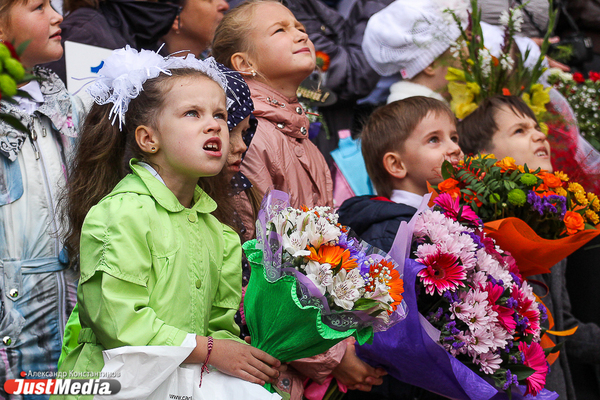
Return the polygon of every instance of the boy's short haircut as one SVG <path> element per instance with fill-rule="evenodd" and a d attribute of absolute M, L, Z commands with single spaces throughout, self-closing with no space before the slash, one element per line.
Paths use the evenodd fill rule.
<path fill-rule="evenodd" d="M 436 116 L 445 115 L 455 122 L 455 116 L 447 105 L 443 102 L 433 98 L 421 96 L 414 96 L 385 105 L 375 110 L 363 128 L 361 136 L 362 152 L 368 174 L 378 195 L 390 198 L 393 190 L 393 186 L 389 175 L 383 164 L 383 156 L 388 152 L 404 152 L 404 143 L 423 119 L 432 111 Z"/>
<path fill-rule="evenodd" d="M 498 131 L 498 126 L 495 119 L 498 111 L 505 106 L 509 108 L 514 113 L 519 116 L 529 117 L 537 123 L 535 115 L 529 106 L 520 97 L 512 96 L 497 95 L 484 100 L 475 111 L 458 123 L 457 130 L 459 137 L 459 145 L 465 155 L 476 154 L 483 151 L 491 151 L 490 147 L 493 136 Z"/>

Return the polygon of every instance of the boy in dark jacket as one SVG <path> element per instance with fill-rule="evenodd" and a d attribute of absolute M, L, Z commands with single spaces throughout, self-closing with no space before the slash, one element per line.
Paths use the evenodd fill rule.
<path fill-rule="evenodd" d="M 554 170 L 550 161 L 551 149 L 546 137 L 542 132 L 534 114 L 530 108 L 519 97 L 498 95 L 484 100 L 475 111 L 459 123 L 460 145 L 467 154 L 486 152 L 493 153 L 498 160 L 510 155 L 518 165 L 526 164 L 532 171 L 538 167 L 550 172 Z M 543 301 L 554 321 L 553 331 L 562 331 L 578 326 L 577 332 L 564 338 L 552 337 L 556 342 L 565 342 L 558 358 L 551 366 L 547 376 L 545 388 L 558 393 L 560 399 L 576 400 L 577 396 L 569 362 L 577 362 L 581 367 L 586 366 L 590 372 L 600 367 L 600 326 L 591 322 L 584 323 L 572 314 L 570 297 L 567 289 L 566 270 L 572 270 L 581 275 L 581 268 L 586 266 L 577 264 L 577 258 L 573 257 L 567 266 L 567 258 L 552 267 L 550 273 L 532 276 L 528 278 L 531 282 L 541 282 L 546 286 L 532 285 L 536 294 L 543 297 Z M 580 298 L 590 293 L 577 288 L 577 293 Z M 591 377 L 587 384 L 592 386 L 596 384 Z M 597 306 L 588 300 L 589 307 L 593 308 Z M 595 283 L 592 275 L 586 278 Z M 586 396 L 585 399 L 597 398 L 597 396 Z"/>
<path fill-rule="evenodd" d="M 442 181 L 441 166 L 445 159 L 456 164 L 463 156 L 458 144 L 458 137 L 455 126 L 455 118 L 449 107 L 441 101 L 430 97 L 416 96 L 390 103 L 376 110 L 365 125 L 361 134 L 362 151 L 368 173 L 378 196 L 358 196 L 346 200 L 339 209 L 339 222 L 350 227 L 365 241 L 387 252 L 392 245 L 401 221 L 409 221 L 416 212 L 428 190 L 427 183 L 436 184 Z M 372 391 L 368 393 L 349 391 L 345 398 L 349 400 L 386 399 L 404 400 L 408 399 L 431 400 L 443 398 L 421 388 L 404 383 L 386 374 L 382 385 L 373 387 Z"/>
<path fill-rule="evenodd" d="M 428 192 L 427 183 L 436 184 L 442 181 L 441 166 L 445 159 L 457 164 L 463 155 L 458 145 L 458 136 L 455 126 L 455 118 L 448 106 L 441 101 L 428 97 L 416 96 L 391 103 L 376 110 L 366 124 L 361 135 L 362 151 L 368 173 L 378 196 L 360 196 L 349 199 L 343 203 L 338 212 L 340 223 L 350 226 L 363 240 L 385 251 L 389 251 L 401 222 L 410 220 L 421 203 L 423 196 Z"/>

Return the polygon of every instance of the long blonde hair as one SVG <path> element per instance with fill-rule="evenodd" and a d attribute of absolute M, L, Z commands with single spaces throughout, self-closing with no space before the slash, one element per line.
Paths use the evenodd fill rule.
<path fill-rule="evenodd" d="M 231 61 L 232 55 L 238 52 L 247 52 L 252 54 L 254 50 L 252 44 L 248 39 L 253 28 L 252 24 L 257 6 L 264 3 L 276 3 L 283 4 L 279 0 L 248 0 L 230 11 L 226 14 L 217 28 L 214 37 L 212 45 L 212 55 L 217 61 L 231 69 L 233 69 Z"/>

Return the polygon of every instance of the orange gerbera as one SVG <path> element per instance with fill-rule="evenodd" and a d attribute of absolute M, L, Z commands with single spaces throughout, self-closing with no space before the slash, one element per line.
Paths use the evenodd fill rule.
<path fill-rule="evenodd" d="M 403 298 L 403 294 L 404 290 L 403 281 L 400 277 L 400 274 L 392 267 L 391 262 L 389 267 L 391 270 L 390 277 L 391 275 L 391 280 L 387 283 L 390 288 L 389 293 L 394 301 L 391 305 L 393 310 L 396 310 L 397 306 L 402 302 Z"/>
<path fill-rule="evenodd" d="M 501 168 L 501 172 L 516 170 L 517 168 L 516 162 L 514 158 L 510 157 L 506 157 L 497 161 L 494 166 L 497 166 Z"/>
<path fill-rule="evenodd" d="M 317 250 L 313 247 L 310 248 L 311 254 L 307 256 L 308 259 L 315 261 L 321 264 L 329 264 L 335 269 L 341 262 L 341 267 L 347 271 L 356 268 L 357 264 L 355 260 L 350 258 L 350 251 L 337 246 L 322 245 Z"/>

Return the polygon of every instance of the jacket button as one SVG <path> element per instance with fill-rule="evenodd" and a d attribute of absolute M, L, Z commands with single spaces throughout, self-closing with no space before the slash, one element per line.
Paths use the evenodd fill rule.
<path fill-rule="evenodd" d="M 307 130 L 304 126 L 300 128 L 300 132 L 304 135 L 308 134 L 307 133 Z"/>
<path fill-rule="evenodd" d="M 199 289 L 200 289 L 200 288 L 202 284 L 201 280 L 199 279 L 198 279 L 195 284 L 196 288 Z"/>
<path fill-rule="evenodd" d="M 9 295 L 11 298 L 15 298 L 19 296 L 19 293 L 17 289 L 14 288 L 9 291 Z"/>
<path fill-rule="evenodd" d="M 298 157 L 302 157 L 305 153 L 303 148 L 298 146 L 294 148 L 294 151 L 297 156 Z"/>
<path fill-rule="evenodd" d="M 8 336 L 4 336 L 2 340 L 4 344 L 8 346 L 9 345 L 12 343 L 12 339 Z"/>
<path fill-rule="evenodd" d="M 301 115 L 303 111 L 301 107 L 296 107 L 296 112 L 300 115 Z"/>
<path fill-rule="evenodd" d="M 327 28 L 326 27 L 325 25 L 321 25 L 320 29 L 321 29 L 322 32 L 325 32 Z"/>
<path fill-rule="evenodd" d="M 188 214 L 188 221 L 192 223 L 195 223 L 197 220 L 197 216 L 195 212 L 192 212 Z"/>
<path fill-rule="evenodd" d="M 282 123 L 278 123 L 277 126 L 277 128 L 282 129 L 284 129 L 285 125 Z"/>

